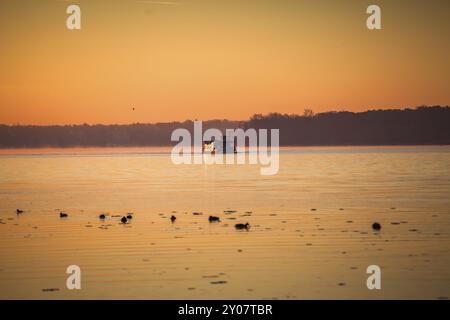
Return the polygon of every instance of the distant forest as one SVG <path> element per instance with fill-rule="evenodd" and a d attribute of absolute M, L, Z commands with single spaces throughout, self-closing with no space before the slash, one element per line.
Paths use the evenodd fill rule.
<path fill-rule="evenodd" d="M 276 128 L 280 129 L 280 144 L 286 146 L 343 145 L 413 145 L 450 144 L 450 107 L 435 106 L 429 107 L 423 106 L 412 109 L 392 110 L 374 110 L 363 112 L 328 112 L 316 114 L 307 109 L 303 115 L 292 115 L 276 113 L 271 113 L 266 115 L 256 114 L 246 121 L 212 120 L 203 122 L 203 130 L 210 128 L 227 129 L 244 128 L 267 129 Z M 185 128 L 193 132 L 193 121 L 188 120 L 183 122 L 158 123 L 152 124 L 106 125 L 65 125 L 45 126 L 23 125 L 0 125 L 0 148 L 78 147 L 147 146 L 168 146 L 174 144 L 170 139 L 172 131 L 177 128 Z"/>

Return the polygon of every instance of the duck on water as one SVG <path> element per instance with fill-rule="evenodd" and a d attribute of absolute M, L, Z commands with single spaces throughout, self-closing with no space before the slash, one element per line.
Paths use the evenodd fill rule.
<path fill-rule="evenodd" d="M 220 222 L 220 218 L 215 216 L 209 216 L 208 220 L 210 221 L 208 222 Z"/>
<path fill-rule="evenodd" d="M 236 224 L 235 227 L 238 230 L 248 230 L 250 228 L 250 224 L 248 223 L 244 223 L 246 224 L 238 223 L 240 224 Z"/>

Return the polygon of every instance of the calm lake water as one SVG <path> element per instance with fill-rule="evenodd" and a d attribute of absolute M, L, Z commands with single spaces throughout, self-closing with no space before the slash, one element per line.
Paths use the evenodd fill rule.
<path fill-rule="evenodd" d="M 0 150 L 0 298 L 85 299 L 119 298 L 130 299 L 367 299 L 444 299 L 450 296 L 450 147 L 428 147 L 348 147 L 284 148 L 280 155 L 280 172 L 273 176 L 261 176 L 257 165 L 173 165 L 166 149 L 94 149 Z M 77 264 L 81 269 L 81 290 L 67 290 L 66 285 L 66 267 Z M 366 268 L 370 265 L 380 265 L 382 290 L 368 290 Z M 134 212 L 134 218 L 126 225 L 120 224 L 119 217 L 129 212 Z M 235 230 L 234 223 L 251 223 L 250 231 Z M 370 226 L 376 221 L 382 224 L 381 232 L 374 232 Z M 208 215 L 220 216 L 220 223 L 208 223 Z M 60 210 L 69 213 L 68 219 L 59 219 Z M 104 222 L 97 218 L 102 211 L 108 214 Z M 169 219 L 172 214 L 178 217 L 174 224 Z M 24 214 L 16 215 L 16 208 L 24 210 Z"/>

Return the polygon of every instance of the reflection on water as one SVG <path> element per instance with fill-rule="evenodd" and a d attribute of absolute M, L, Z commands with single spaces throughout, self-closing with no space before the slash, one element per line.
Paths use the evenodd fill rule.
<path fill-rule="evenodd" d="M 172 165 L 168 149 L 101 149 L 1 150 L 0 160 L 0 298 L 154 298 L 161 299 L 232 298 L 236 299 L 371 298 L 444 298 L 450 296 L 450 147 L 383 147 L 287 148 L 281 151 L 279 175 L 261 177 L 258 165 Z M 369 291 L 366 286 L 366 267 L 374 263 L 382 268 L 382 290 Z M 66 266 L 78 264 L 82 271 L 82 290 L 66 290 Z M 129 212 L 134 212 L 134 218 L 126 225 L 120 224 L 120 217 Z M 252 225 L 249 231 L 235 229 L 234 224 L 248 222 Z M 370 226 L 376 221 L 382 224 L 381 232 L 374 232 Z M 208 222 L 209 215 L 220 216 L 221 222 Z M 60 210 L 68 213 L 68 219 L 59 219 Z M 102 211 L 107 214 L 104 222 L 97 217 Z M 24 209 L 24 214 L 16 215 L 16 208 Z M 169 220 L 172 215 L 178 217 L 174 223 Z"/>

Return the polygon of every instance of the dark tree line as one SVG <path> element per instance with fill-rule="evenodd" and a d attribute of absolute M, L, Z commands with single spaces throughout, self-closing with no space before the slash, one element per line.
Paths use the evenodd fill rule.
<path fill-rule="evenodd" d="M 0 125 L 0 148 L 28 148 L 51 147 L 103 147 L 126 146 L 165 146 L 173 144 L 170 140 L 173 130 L 180 128 L 185 128 L 192 132 L 193 130 L 193 121 L 178 122 L 149 124 L 111 125 L 104 125 L 100 124 L 94 125 L 56 125 L 52 126 L 16 125 L 12 126 Z M 203 130 L 210 128 L 217 128 L 221 130 L 238 127 L 240 123 L 235 121 L 223 120 L 211 120 L 203 122 Z"/>
<path fill-rule="evenodd" d="M 247 121 L 212 120 L 203 122 L 203 130 L 210 128 L 217 128 L 222 130 L 230 128 L 280 129 L 280 145 L 393 145 L 432 144 L 450 144 L 450 107 L 433 106 L 399 110 L 375 110 L 357 113 L 349 112 L 330 112 L 314 115 L 309 109 L 302 115 L 293 115 L 274 113 L 266 115 L 255 114 Z M 0 125 L 0 148 L 7 148 L 97 146 L 165 146 L 173 144 L 170 140 L 172 131 L 178 128 L 185 128 L 193 132 L 193 121 L 148 124 L 112 125 L 84 125 L 42 126 Z"/>
<path fill-rule="evenodd" d="M 418 107 L 414 109 L 392 110 L 374 110 L 356 113 L 350 112 L 327 112 L 314 115 L 307 111 L 303 116 L 274 113 L 267 115 L 255 115 L 245 124 L 247 128 L 280 128 L 280 145 L 411 145 L 450 144 L 450 107 L 432 106 L 434 107 Z"/>

